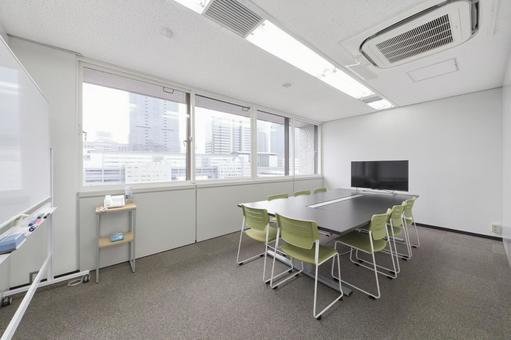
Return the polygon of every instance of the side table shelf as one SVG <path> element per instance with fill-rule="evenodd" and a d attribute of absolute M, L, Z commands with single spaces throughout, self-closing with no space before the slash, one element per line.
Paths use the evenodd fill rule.
<path fill-rule="evenodd" d="M 96 230 L 97 243 L 96 262 L 96 283 L 99 283 L 100 250 L 105 248 L 123 245 L 128 245 L 129 249 L 129 262 L 132 272 L 135 272 L 135 217 L 136 205 L 133 203 L 129 203 L 121 207 L 111 208 L 106 208 L 101 206 L 96 208 L 97 223 Z M 106 214 L 116 213 L 120 213 L 122 212 L 128 212 L 129 216 L 129 231 L 124 234 L 124 239 L 119 241 L 112 242 L 109 235 L 101 235 L 101 217 Z"/>

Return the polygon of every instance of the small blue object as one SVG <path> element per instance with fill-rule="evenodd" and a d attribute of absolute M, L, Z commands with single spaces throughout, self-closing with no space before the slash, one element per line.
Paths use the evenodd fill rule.
<path fill-rule="evenodd" d="M 4 237 L 0 239 L 0 254 L 10 253 L 11 252 L 17 249 L 17 248 L 21 242 L 25 239 L 25 235 L 22 233 L 17 233 L 15 234 L 11 234 Z"/>
<path fill-rule="evenodd" d="M 111 234 L 110 237 L 111 242 L 113 242 L 120 241 L 124 239 L 124 233 L 120 232 L 115 232 Z"/>

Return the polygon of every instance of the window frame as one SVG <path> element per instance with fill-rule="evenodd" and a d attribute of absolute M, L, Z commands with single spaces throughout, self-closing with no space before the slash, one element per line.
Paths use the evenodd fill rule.
<path fill-rule="evenodd" d="M 87 68 L 163 87 L 171 88 L 184 92 L 188 95 L 188 112 L 187 130 L 188 139 L 184 141 L 187 145 L 186 151 L 187 180 L 182 181 L 141 183 L 129 184 L 134 190 L 152 189 L 183 188 L 194 186 L 214 186 L 227 184 L 270 182 L 291 180 L 295 177 L 300 178 L 317 178 L 322 177 L 322 123 L 317 121 L 264 106 L 240 100 L 219 94 L 197 89 L 165 79 L 127 69 L 84 57 L 79 57 L 76 68 L 76 87 L 77 143 L 80 151 L 77 155 L 79 169 L 78 182 L 79 192 L 120 192 L 125 189 L 126 184 L 112 184 L 84 185 L 83 158 L 83 122 L 82 101 L 83 69 Z M 251 133 L 251 176 L 231 179 L 219 179 L 197 180 L 195 170 L 196 157 L 195 152 L 195 100 L 197 95 L 203 96 L 249 108 Z M 284 130 L 287 135 L 285 146 L 287 168 L 284 176 L 257 176 L 257 114 L 258 110 L 284 117 L 288 123 L 288 128 Z M 296 175 L 294 170 L 294 133 L 291 133 L 294 126 L 294 120 L 315 125 L 317 130 L 316 137 L 317 142 L 315 162 L 316 173 L 312 175 Z"/>
<path fill-rule="evenodd" d="M 290 175 L 289 169 L 290 169 L 289 162 L 290 164 L 289 146 L 290 142 L 289 138 L 290 124 L 290 118 L 286 116 L 279 114 L 260 109 L 255 110 L 255 123 L 256 141 L 255 148 L 253 148 L 252 152 L 255 153 L 256 158 L 255 171 L 255 178 L 270 178 L 289 177 Z M 259 119 L 259 113 L 262 113 L 264 115 L 270 115 L 281 118 L 285 121 L 283 125 L 284 129 L 284 175 L 264 176 L 259 175 L 257 160 L 258 150 L 258 140 L 257 125 L 259 120 L 266 121 L 263 119 Z"/>
<path fill-rule="evenodd" d="M 196 133 L 197 121 L 198 117 L 196 108 L 201 107 L 208 110 L 220 112 L 231 115 L 248 118 L 249 122 L 250 138 L 251 145 L 248 159 L 250 163 L 250 173 L 246 176 L 235 176 L 226 178 L 196 179 L 197 161 L 197 156 L 196 152 L 197 144 L 196 142 L 197 138 L 195 137 L 195 143 L 193 143 L 194 157 L 194 177 L 192 181 L 194 182 L 206 183 L 214 181 L 230 181 L 249 180 L 253 178 L 253 154 L 254 150 L 253 141 L 253 113 L 252 107 L 244 103 L 227 99 L 224 97 L 211 95 L 202 92 L 194 94 L 194 110 L 193 114 L 195 123 L 194 126 L 194 134 Z M 234 112 L 229 112 L 229 109 L 222 110 L 222 105 L 223 106 L 230 107 L 241 109 L 241 112 L 247 112 L 239 114 Z M 210 108 L 200 105 L 198 99 L 200 96 L 205 103 L 209 102 Z M 220 109 L 211 108 L 218 105 Z"/>
<path fill-rule="evenodd" d="M 79 170 L 80 192 L 86 192 L 103 191 L 108 189 L 115 190 L 123 189 L 127 186 L 134 188 L 151 188 L 170 187 L 188 185 L 192 184 L 191 172 L 188 166 L 191 158 L 190 147 L 190 142 L 191 138 L 190 134 L 191 118 L 190 114 L 191 110 L 190 95 L 190 91 L 185 88 L 170 83 L 149 78 L 140 75 L 110 67 L 106 67 L 93 63 L 80 61 L 78 64 L 77 89 L 78 134 L 79 140 Z M 83 153 L 86 133 L 83 126 L 83 84 L 87 83 L 123 91 L 130 93 L 151 97 L 164 100 L 172 100 L 161 96 L 145 93 L 142 91 L 134 91 L 118 86 L 114 86 L 86 81 L 84 74 L 86 69 L 90 69 L 94 72 L 100 72 L 120 78 L 129 83 L 130 81 L 147 84 L 149 86 L 161 87 L 162 91 L 169 90 L 178 91 L 184 93 L 187 107 L 187 115 L 185 133 L 185 139 L 179 142 L 186 143 L 185 152 L 185 180 L 148 182 L 136 183 L 117 183 L 85 184 L 85 178 Z"/>

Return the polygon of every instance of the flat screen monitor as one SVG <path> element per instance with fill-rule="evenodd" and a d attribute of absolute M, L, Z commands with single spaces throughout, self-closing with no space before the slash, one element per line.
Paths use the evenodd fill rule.
<path fill-rule="evenodd" d="M 409 178 L 408 174 L 409 164 L 408 160 L 397 160 L 393 161 L 351 161 L 351 187 L 386 190 L 408 191 L 409 185 Z"/>

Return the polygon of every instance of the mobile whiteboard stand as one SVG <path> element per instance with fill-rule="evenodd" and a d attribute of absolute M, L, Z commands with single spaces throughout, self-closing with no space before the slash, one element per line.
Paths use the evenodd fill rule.
<path fill-rule="evenodd" d="M 12 295 L 18 294 L 23 292 L 27 292 L 3 334 L 0 340 L 10 340 L 13 336 L 27 309 L 34 295 L 37 288 L 47 286 L 53 284 L 78 278 L 82 278 L 83 281 L 88 281 L 90 277 L 88 270 L 78 272 L 55 278 L 53 274 L 53 256 L 54 238 L 52 222 L 52 217 L 53 213 L 56 209 L 54 206 L 43 210 L 50 215 L 36 228 L 46 228 L 47 236 L 47 255 L 36 276 L 32 283 L 28 286 L 13 289 L 0 292 L 0 296 L 4 305 L 9 305 L 12 300 Z M 8 254 L 0 255 L 0 265 L 9 259 L 9 257 L 24 245 L 27 239 L 31 237 L 32 232 L 27 232 L 28 227 L 23 220 L 20 225 L 12 227 L 12 232 L 21 231 L 26 232 L 26 239 L 20 244 L 16 250 Z M 38 205 L 31 213 L 41 214 L 41 208 L 44 204 L 48 203 L 49 198 Z M 46 277 L 45 281 L 42 280 Z"/>

